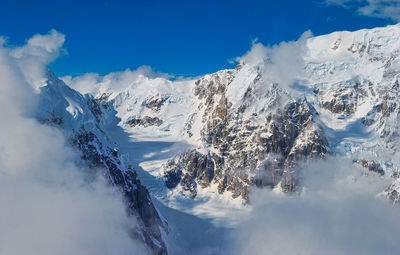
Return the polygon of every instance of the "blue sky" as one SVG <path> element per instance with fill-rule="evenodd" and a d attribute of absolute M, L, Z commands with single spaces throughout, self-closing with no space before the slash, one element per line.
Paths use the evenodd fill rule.
<path fill-rule="evenodd" d="M 220 69 L 233 67 L 228 61 L 249 51 L 251 41 L 256 38 L 265 45 L 272 45 L 282 41 L 295 40 L 306 30 L 311 30 L 315 36 L 341 30 L 354 30 L 396 23 L 398 6 L 397 1 L 381 0 L 327 0 L 330 2 L 313 0 L 261 1 L 257 0 L 239 1 L 235 0 L 227 1 L 157 1 L 153 0 L 131 1 L 29 1 L 15 0 L 2 3 L 0 11 L 0 34 L 8 37 L 8 43 L 12 45 L 22 44 L 28 38 L 37 33 L 46 33 L 53 28 L 66 35 L 65 49 L 67 53 L 51 64 L 50 68 L 59 76 L 70 75 L 78 75 L 89 72 L 104 74 L 129 68 L 134 69 L 142 65 L 150 65 L 154 70 L 178 75 L 193 76 L 214 72 Z M 387 1 L 395 5 L 389 9 L 378 9 L 383 6 L 387 8 Z M 376 8 L 371 11 L 365 7 Z"/>

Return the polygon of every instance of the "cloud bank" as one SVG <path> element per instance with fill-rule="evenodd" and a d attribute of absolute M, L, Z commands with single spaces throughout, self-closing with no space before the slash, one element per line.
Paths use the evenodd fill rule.
<path fill-rule="evenodd" d="M 41 124 L 29 117 L 36 106 L 36 95 L 31 85 L 36 85 L 47 63 L 57 57 L 65 36 L 53 30 L 47 35 L 37 35 L 28 40 L 26 45 L 12 50 L 4 47 L 0 47 L 0 200 L 0 254 L 56 254 L 60 255 L 81 254 L 145 254 L 145 249 L 131 238 L 129 230 L 135 222 L 127 218 L 121 197 L 107 186 L 101 176 L 75 164 L 78 160 L 77 155 L 67 146 L 63 134 L 55 129 Z"/>
<path fill-rule="evenodd" d="M 398 217 L 400 210 L 397 206 L 393 207 L 389 202 L 376 196 L 387 184 L 384 180 L 374 175 L 361 175 L 359 169 L 355 169 L 352 163 L 343 159 L 333 158 L 326 161 L 315 162 L 307 167 L 303 173 L 302 182 L 305 188 L 300 194 L 292 196 L 283 195 L 267 190 L 254 190 L 252 198 L 252 211 L 247 218 L 232 234 L 232 241 L 233 249 L 239 254 L 322 254 L 328 255 L 363 254 L 398 254 L 400 250 L 398 239 L 400 232 L 400 224 Z"/>
<path fill-rule="evenodd" d="M 400 19 L 400 0 L 326 0 L 326 4 L 331 5 L 335 5 L 354 10 L 361 15 L 381 18 L 390 19 L 399 23 Z"/>

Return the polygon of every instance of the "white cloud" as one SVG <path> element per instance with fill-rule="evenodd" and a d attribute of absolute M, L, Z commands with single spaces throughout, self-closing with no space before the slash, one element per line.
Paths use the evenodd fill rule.
<path fill-rule="evenodd" d="M 399 23 L 400 19 L 400 0 L 326 0 L 327 5 L 338 5 L 347 8 L 354 9 L 361 15 L 390 19 Z"/>
<path fill-rule="evenodd" d="M 302 178 L 302 182 L 306 189 L 298 195 L 290 196 L 275 193 L 268 190 L 254 190 L 251 200 L 253 208 L 249 216 L 232 234 L 232 241 L 233 249 L 239 254 L 332 254 L 398 254 L 400 250 L 400 244 L 397 239 L 400 233 L 400 223 L 398 219 L 400 208 L 394 207 L 387 201 L 376 196 L 387 184 L 385 180 L 373 175 L 362 176 L 359 169 L 355 169 L 352 163 L 342 159 L 333 158 L 326 161 L 316 162 L 307 167 Z"/>
<path fill-rule="evenodd" d="M 238 62 L 242 62 L 263 67 L 263 77 L 267 83 L 275 82 L 285 89 L 293 93 L 297 93 L 292 89 L 301 78 L 304 77 L 304 56 L 307 52 L 307 40 L 312 37 L 311 31 L 305 31 L 297 41 L 283 42 L 280 43 L 271 47 L 265 46 L 261 43 L 253 42 L 252 49 L 243 56 L 236 59 Z"/>
<path fill-rule="evenodd" d="M 10 53 L 10 55 L 18 60 L 18 64 L 27 82 L 36 88 L 41 86 L 44 75 L 46 70 L 46 66 L 51 62 L 57 58 L 63 50 L 62 51 L 62 46 L 65 40 L 65 36 L 53 29 L 49 31 L 49 33 L 44 35 L 38 34 L 29 39 L 24 46 L 14 48 Z"/>
<path fill-rule="evenodd" d="M 88 170 L 75 164 L 78 159 L 76 155 L 66 144 L 66 140 L 61 132 L 53 128 L 42 125 L 27 116 L 29 109 L 34 109 L 37 95 L 23 78 L 28 78 L 29 83 L 31 76 L 22 76 L 23 70 L 28 62 L 40 69 L 31 69 L 28 73 L 35 76 L 46 64 L 58 55 L 59 48 L 64 40 L 64 36 L 53 30 L 46 36 L 37 35 L 28 41 L 26 45 L 11 51 L 12 58 L 8 49 L 0 47 L 0 198 L 0 254 L 61 254 L 144 254 L 143 246 L 132 239 L 129 232 L 134 222 L 126 216 L 121 196 L 109 188 L 101 177 Z"/>
<path fill-rule="evenodd" d="M 84 94 L 90 93 L 91 94 L 96 95 L 100 92 L 104 92 L 111 88 L 113 92 L 114 91 L 119 91 L 124 89 L 128 87 L 138 80 L 141 77 L 145 77 L 150 79 L 159 78 L 164 78 L 168 79 L 174 76 L 164 73 L 154 72 L 150 66 L 142 66 L 135 70 L 126 69 L 125 71 L 116 72 L 112 72 L 104 76 L 102 76 L 96 73 L 90 73 L 79 76 L 74 77 L 70 76 L 61 77 L 62 80 L 71 87 L 80 92 Z"/>
<path fill-rule="evenodd" d="M 72 88 L 78 91 L 83 94 L 91 94 L 96 95 L 97 89 L 98 91 L 97 84 L 100 82 L 101 78 L 99 74 L 95 73 L 88 73 L 83 75 L 75 77 L 69 76 L 67 76 L 61 77 L 61 81 L 62 80 Z"/>
<path fill-rule="evenodd" d="M 236 58 L 236 61 L 241 62 L 247 63 L 255 65 L 264 63 L 268 60 L 267 55 L 269 51 L 269 48 L 265 46 L 261 43 L 256 40 L 253 40 L 251 49 L 243 56 Z"/>

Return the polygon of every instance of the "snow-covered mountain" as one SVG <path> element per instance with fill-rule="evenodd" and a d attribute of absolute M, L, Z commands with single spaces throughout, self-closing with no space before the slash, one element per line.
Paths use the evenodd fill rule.
<path fill-rule="evenodd" d="M 323 36 L 306 38 L 269 49 L 256 44 L 235 69 L 221 71 L 194 80 L 174 81 L 163 78 L 150 78 L 140 75 L 123 86 L 116 86 L 101 80 L 93 85 L 95 98 L 102 102 L 109 102 L 114 106 L 121 121 L 119 125 L 137 140 L 180 141 L 188 145 L 185 151 L 164 162 L 163 166 L 152 172 L 157 178 L 164 177 L 166 187 L 194 198 L 199 190 L 212 190 L 248 200 L 250 186 L 266 186 L 285 191 L 295 191 L 298 187 L 298 167 L 297 162 L 332 154 L 351 158 L 357 166 L 375 172 L 388 178 L 394 177 L 394 183 L 388 191 L 392 197 L 397 197 L 396 179 L 398 168 L 395 155 L 397 151 L 398 107 L 400 40 L 400 25 L 352 32 L 338 32 Z"/>
<path fill-rule="evenodd" d="M 228 206 L 217 210 L 243 209 L 242 201 L 251 200 L 251 187 L 269 187 L 277 192 L 296 192 L 302 188 L 301 173 L 307 162 L 333 155 L 351 160 L 361 173 L 378 175 L 393 183 L 383 190 L 388 198 L 397 201 L 400 197 L 400 163 L 397 159 L 399 146 L 400 80 L 400 24 L 381 28 L 351 32 L 339 32 L 317 37 L 302 37 L 298 42 L 284 43 L 270 49 L 256 43 L 250 52 L 241 58 L 235 69 L 219 71 L 196 79 L 176 80 L 160 77 L 149 77 L 139 74 L 122 80 L 105 77 L 89 82 L 90 91 L 79 87 L 71 80 L 66 82 L 82 93 L 73 90 L 49 72 L 46 85 L 40 88 L 41 99 L 37 117 L 42 122 L 62 129 L 88 165 L 93 168 L 102 168 L 110 183 L 119 188 L 124 195 L 129 212 L 140 220 L 134 236 L 149 245 L 155 253 L 166 253 L 166 223 L 153 204 L 148 191 L 165 205 L 187 212 L 189 202 L 192 214 L 210 217 L 225 214 L 214 210 L 208 204 L 207 211 L 200 207 L 209 202 L 208 198 L 216 199 L 220 205 L 227 201 Z"/>

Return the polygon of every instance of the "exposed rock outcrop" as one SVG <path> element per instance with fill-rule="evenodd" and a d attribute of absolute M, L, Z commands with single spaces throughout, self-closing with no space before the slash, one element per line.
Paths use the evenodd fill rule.
<path fill-rule="evenodd" d="M 149 98 L 147 102 L 145 103 L 145 107 L 146 107 L 154 111 L 154 112 L 158 112 L 162 109 L 161 108 L 167 100 L 169 98 L 162 97 L 158 97 L 154 96 L 150 98 Z"/>
<path fill-rule="evenodd" d="M 128 125 L 132 127 L 139 126 L 147 127 L 152 126 L 160 126 L 163 122 L 162 120 L 157 117 L 153 117 L 145 116 L 142 118 L 133 118 L 128 120 L 127 123 Z"/>
<path fill-rule="evenodd" d="M 378 163 L 372 160 L 360 159 L 362 160 L 358 160 L 357 162 L 360 166 L 369 171 L 372 172 L 376 173 L 382 176 L 382 175 L 386 174 L 385 173 L 381 165 Z"/>

